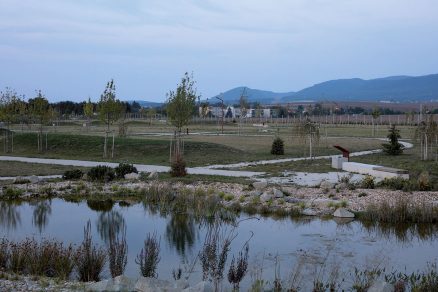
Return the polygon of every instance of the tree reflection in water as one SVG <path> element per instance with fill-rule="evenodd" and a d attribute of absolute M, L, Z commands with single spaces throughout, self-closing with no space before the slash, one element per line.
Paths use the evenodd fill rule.
<path fill-rule="evenodd" d="M 195 221 L 193 215 L 185 213 L 172 213 L 170 219 L 167 224 L 166 229 L 165 235 L 170 246 L 175 247 L 175 248 L 180 256 L 185 257 L 187 249 L 191 249 L 198 235 L 197 230 L 195 227 Z"/>
<path fill-rule="evenodd" d="M 102 240 L 107 244 L 109 244 L 111 238 L 113 239 L 117 237 L 121 231 L 126 228 L 125 220 L 123 216 L 120 212 L 115 210 L 112 210 L 108 212 L 100 212 L 97 223 L 97 229 Z"/>
<path fill-rule="evenodd" d="M 39 233 L 43 232 L 48 223 L 48 219 L 51 214 L 52 211 L 51 206 L 51 200 L 43 200 L 45 201 L 40 201 L 35 204 L 34 205 L 32 222 L 34 226 L 38 228 Z"/>
<path fill-rule="evenodd" d="M 14 203 L 10 202 L 1 201 L 0 204 L 0 226 L 4 227 L 7 231 L 15 230 L 17 227 L 17 225 L 21 225 L 21 219 L 19 207 L 19 204 Z"/>

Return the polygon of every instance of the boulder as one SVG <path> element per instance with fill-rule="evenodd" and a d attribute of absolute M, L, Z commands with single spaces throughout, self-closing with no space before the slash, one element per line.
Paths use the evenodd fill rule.
<path fill-rule="evenodd" d="M 305 208 L 307 209 L 302 210 L 301 214 L 307 216 L 316 216 L 318 214 L 316 210 L 309 208 Z"/>
<path fill-rule="evenodd" d="M 150 179 L 157 179 L 158 177 L 158 173 L 155 171 L 154 171 L 150 173 L 148 177 Z"/>
<path fill-rule="evenodd" d="M 186 282 L 182 281 L 171 282 L 169 281 L 152 278 L 140 277 L 135 284 L 134 289 L 134 291 L 143 292 L 178 292 L 183 290 L 184 288 L 182 287 L 186 287 L 188 286 Z"/>
<path fill-rule="evenodd" d="M 214 289 L 213 285 L 209 282 L 203 281 L 192 287 L 182 290 L 184 292 L 213 292 L 214 290 Z"/>
<path fill-rule="evenodd" d="M 264 192 L 266 193 L 264 193 L 260 196 L 260 200 L 263 202 L 267 202 L 273 199 L 273 196 L 271 194 Z"/>
<path fill-rule="evenodd" d="M 274 188 L 272 192 L 274 197 L 277 198 L 283 198 L 284 196 L 283 192 L 282 191 L 275 188 Z"/>
<path fill-rule="evenodd" d="M 374 282 L 372 286 L 366 291 L 370 292 L 393 292 L 394 290 L 394 286 L 391 284 L 384 281 L 376 281 L 378 282 Z"/>
<path fill-rule="evenodd" d="M 344 208 L 338 208 L 333 214 L 334 217 L 345 218 L 353 218 L 356 216 L 353 213 Z"/>
<path fill-rule="evenodd" d="M 120 275 L 109 281 L 105 291 L 134 291 L 134 288 L 136 281 L 123 275 Z"/>
<path fill-rule="evenodd" d="M 28 179 L 30 183 L 38 183 L 40 180 L 38 176 L 33 175 L 26 178 Z"/>
<path fill-rule="evenodd" d="M 133 173 L 129 173 L 125 175 L 124 174 L 124 178 L 128 180 L 138 180 L 140 176 L 138 173 L 132 172 Z"/>
<path fill-rule="evenodd" d="M 334 188 L 334 184 L 326 180 L 323 180 L 320 184 L 320 188 L 323 189 L 332 189 Z"/>
<path fill-rule="evenodd" d="M 104 281 L 94 282 L 90 283 L 86 285 L 85 290 L 86 291 L 90 291 L 97 292 L 106 291 L 108 284 L 110 280 L 102 280 Z"/>
<path fill-rule="evenodd" d="M 262 191 L 258 190 L 253 190 L 255 191 L 250 191 L 252 192 L 248 193 L 250 196 L 254 196 L 258 197 L 258 196 L 262 195 Z"/>
<path fill-rule="evenodd" d="M 255 182 L 252 184 L 256 190 L 262 190 L 267 187 L 267 181 L 257 181 L 259 182 Z"/>
<path fill-rule="evenodd" d="M 297 203 L 304 202 L 305 200 L 292 197 L 287 196 L 283 199 L 288 203 L 297 204 Z"/>

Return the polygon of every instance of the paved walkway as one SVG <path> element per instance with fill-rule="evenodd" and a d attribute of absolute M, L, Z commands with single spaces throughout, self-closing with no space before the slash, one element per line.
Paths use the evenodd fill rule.
<path fill-rule="evenodd" d="M 257 165 L 261 165 L 274 164 L 288 162 L 307 160 L 311 158 L 308 157 L 299 157 L 295 158 L 289 158 L 269 160 L 265 160 L 250 162 L 244 162 L 232 164 L 220 164 L 205 166 L 201 168 L 214 169 L 221 169 L 225 168 L 227 169 L 234 168 L 238 168 Z M 376 150 L 371 150 L 355 152 L 350 153 L 350 157 L 366 155 L 372 154 L 379 153 L 383 151 L 382 149 L 374 149 Z M 314 159 L 330 159 L 335 156 L 340 156 L 338 155 L 328 155 L 324 156 L 318 156 L 312 158 Z M 398 141 L 406 148 L 404 149 L 412 148 L 413 144 L 406 142 Z M 380 139 L 378 140 L 387 141 L 386 139 Z"/>
<path fill-rule="evenodd" d="M 214 165 L 198 167 L 187 168 L 187 172 L 190 174 L 207 175 L 212 175 L 234 177 L 253 177 L 265 174 L 264 172 L 239 171 L 229 170 L 223 170 L 219 168 L 237 168 L 255 165 L 273 164 L 305 160 L 310 158 L 304 157 L 300 157 L 296 158 L 290 158 L 270 160 L 265 160 L 253 162 L 245 162 L 233 164 Z M 119 163 L 89 161 L 58 159 L 34 158 L 24 157 L 4 156 L 0 156 L 0 161 L 15 161 L 31 163 L 35 163 L 84 167 L 93 167 L 99 165 L 106 165 L 112 167 L 117 167 Z M 137 164 L 133 164 L 139 172 L 169 172 L 171 167 L 165 166 Z M 372 154 L 382 152 L 381 148 L 374 150 L 355 152 L 351 153 L 350 156 L 358 156 Z M 324 156 L 318 156 L 312 159 L 329 159 L 334 156 L 339 156 L 337 155 L 328 155 Z M 410 148 L 414 146 L 411 143 L 399 141 L 406 148 Z"/>
<path fill-rule="evenodd" d="M 4 156 L 0 156 L 0 161 L 15 161 L 31 163 L 49 164 L 56 165 L 61 165 L 81 167 L 93 167 L 99 165 L 106 165 L 112 167 L 118 166 L 118 163 L 105 162 L 89 161 L 76 160 L 56 159 L 36 158 L 24 157 Z M 190 174 L 207 175 L 213 175 L 233 177 L 252 177 L 265 174 L 264 172 L 239 171 L 227 170 L 211 169 L 202 167 L 197 167 L 193 168 L 187 168 L 187 172 Z M 137 164 L 133 164 L 139 172 L 169 172 L 171 167 L 165 166 Z"/>

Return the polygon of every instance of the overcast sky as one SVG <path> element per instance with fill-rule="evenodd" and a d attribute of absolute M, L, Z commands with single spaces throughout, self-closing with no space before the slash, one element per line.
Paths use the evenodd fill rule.
<path fill-rule="evenodd" d="M 357 77 L 366 79 L 394 75 L 420 75 L 438 73 L 438 1 L 433 0 L 197 0 L 34 0 L 0 0 L 0 90 L 8 86 L 32 98 L 38 88 L 52 101 L 65 100 L 81 101 L 89 97 L 97 101 L 108 79 L 115 78 L 118 98 L 164 101 L 166 92 L 175 88 L 185 71 L 193 72 L 202 97 L 209 97 L 237 86 L 245 85 L 253 88 L 276 91 L 295 91 L 322 81 L 333 79 Z"/>

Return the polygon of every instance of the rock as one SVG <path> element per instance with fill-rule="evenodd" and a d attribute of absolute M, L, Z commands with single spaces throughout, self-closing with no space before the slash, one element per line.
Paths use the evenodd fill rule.
<path fill-rule="evenodd" d="M 110 280 L 102 280 L 104 281 L 94 282 L 86 285 L 85 290 L 86 291 L 96 291 L 94 292 L 106 291 L 108 284 Z"/>
<path fill-rule="evenodd" d="M 372 286 L 366 291 L 370 292 L 393 292 L 394 290 L 394 286 L 384 281 L 376 281 L 378 282 L 374 282 Z"/>
<path fill-rule="evenodd" d="M 302 210 L 301 214 L 307 216 L 316 216 L 318 214 L 316 210 L 309 208 L 305 208 L 307 209 Z"/>
<path fill-rule="evenodd" d="M 38 183 L 39 181 L 39 177 L 34 175 L 30 176 L 26 178 L 28 179 L 30 183 Z"/>
<path fill-rule="evenodd" d="M 187 280 L 181 279 L 180 280 L 176 280 L 174 284 L 175 288 L 182 290 L 188 288 L 189 286 L 189 284 Z"/>
<path fill-rule="evenodd" d="M 291 203 L 295 204 L 297 203 L 304 202 L 305 200 L 292 197 L 285 197 L 284 199 L 287 203 Z"/>
<path fill-rule="evenodd" d="M 134 289 L 134 291 L 143 292 L 175 292 L 180 291 L 183 289 L 177 287 L 176 283 L 172 283 L 168 281 L 164 280 L 161 280 L 153 278 L 140 277 L 135 284 Z"/>
<path fill-rule="evenodd" d="M 124 174 L 124 178 L 128 180 L 135 180 L 139 179 L 139 175 L 140 176 L 138 173 L 132 172 L 133 173 L 129 173 L 125 175 Z"/>
<path fill-rule="evenodd" d="M 107 287 L 106 286 L 106 291 L 134 291 L 134 288 L 136 281 L 123 275 L 120 275 L 109 281 Z"/>
<path fill-rule="evenodd" d="M 204 281 L 205 282 L 201 282 L 196 285 L 192 287 L 190 287 L 181 291 L 185 292 L 213 292 L 214 290 L 214 289 L 211 283 Z"/>
<path fill-rule="evenodd" d="M 283 198 L 284 196 L 283 192 L 282 191 L 275 188 L 274 188 L 272 192 L 274 197 L 277 198 Z"/>
<path fill-rule="evenodd" d="M 157 179 L 158 177 L 158 173 L 155 171 L 154 171 L 150 173 L 148 177 L 150 179 Z"/>
<path fill-rule="evenodd" d="M 320 188 L 323 189 L 332 189 L 334 188 L 334 184 L 326 180 L 323 180 L 320 185 Z"/>
<path fill-rule="evenodd" d="M 345 218 L 353 218 L 356 216 L 353 213 L 344 208 L 338 208 L 333 214 L 334 217 Z"/>
<path fill-rule="evenodd" d="M 266 193 L 264 193 L 260 196 L 260 200 L 263 202 L 267 202 L 273 199 L 273 196 L 272 195 L 265 192 Z"/>
<path fill-rule="evenodd" d="M 254 182 L 253 185 L 256 190 L 262 190 L 267 187 L 267 181 L 257 181 L 259 182 Z"/>
<path fill-rule="evenodd" d="M 249 193 L 250 196 L 256 196 L 257 197 L 261 195 L 262 193 L 263 192 L 259 190 L 255 190 Z"/>

